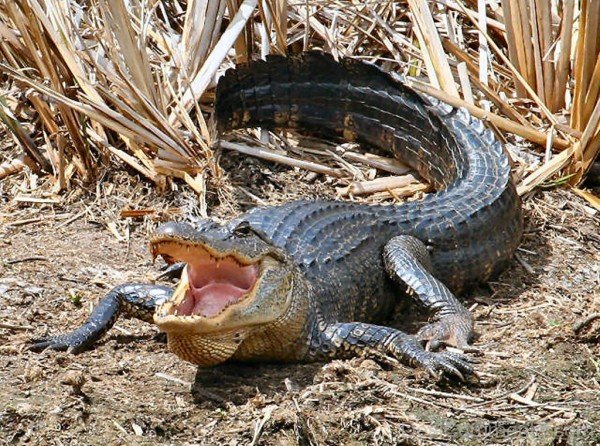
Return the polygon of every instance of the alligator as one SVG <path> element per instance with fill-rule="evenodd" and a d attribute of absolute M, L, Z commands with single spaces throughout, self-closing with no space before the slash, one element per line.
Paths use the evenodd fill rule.
<path fill-rule="evenodd" d="M 418 93 L 373 65 L 346 58 L 338 61 L 322 53 L 309 52 L 293 56 L 272 56 L 227 70 L 218 83 L 214 107 L 218 133 L 244 128 L 288 129 L 333 140 L 353 141 L 386 151 L 406 163 L 431 183 L 436 192 L 400 205 L 368 204 L 340 200 L 306 199 L 273 206 L 256 207 L 223 225 L 206 218 L 195 223 L 171 222 L 161 225 L 150 238 L 150 249 L 154 258 L 160 255 L 180 278 L 176 287 L 153 284 L 127 284 L 115 287 L 101 300 L 82 327 L 68 333 L 37 340 L 33 345 L 34 350 L 52 349 L 79 352 L 91 347 L 121 315 L 155 323 L 167 336 L 169 349 L 182 359 L 205 367 L 228 361 L 320 361 L 378 351 L 408 365 L 423 368 L 433 375 L 459 379 L 474 372 L 471 360 L 464 353 L 472 350 L 473 317 L 456 296 L 475 284 L 493 278 L 508 265 L 520 241 L 523 227 L 521 204 L 512 180 L 509 161 L 492 132 L 467 112 Z M 413 335 L 382 324 L 391 314 L 397 301 L 408 294 L 432 311 L 431 321 Z"/>

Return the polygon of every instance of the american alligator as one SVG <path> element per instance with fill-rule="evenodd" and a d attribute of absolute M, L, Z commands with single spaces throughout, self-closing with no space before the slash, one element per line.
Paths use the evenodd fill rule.
<path fill-rule="evenodd" d="M 461 377 L 473 371 L 466 357 L 439 347 L 449 345 L 468 350 L 473 330 L 473 318 L 455 296 L 473 284 L 489 279 L 505 268 L 521 239 L 522 215 L 519 197 L 511 180 L 509 161 L 490 130 L 463 110 L 423 97 L 374 66 L 346 58 L 339 63 L 324 54 L 310 52 L 288 58 L 273 56 L 228 70 L 217 85 L 215 116 L 220 133 L 239 128 L 293 129 L 333 139 L 352 140 L 387 151 L 411 166 L 438 190 L 421 200 L 397 205 L 373 205 L 331 200 L 299 200 L 276 206 L 257 207 L 223 225 L 208 220 L 196 225 L 172 222 L 160 226 L 149 241 L 153 256 L 161 256 L 183 274 L 177 287 L 131 283 L 116 287 L 103 298 L 84 325 L 72 332 L 37 341 L 33 348 L 66 349 L 76 353 L 88 348 L 111 327 L 120 314 L 156 323 L 167 334 L 169 348 L 183 359 L 206 367 L 229 360 L 250 361 L 309 361 L 348 357 L 370 350 L 380 351 L 410 365 L 423 367 L 433 374 Z M 413 336 L 380 324 L 389 316 L 398 297 L 410 293 L 433 312 L 433 320 Z"/>

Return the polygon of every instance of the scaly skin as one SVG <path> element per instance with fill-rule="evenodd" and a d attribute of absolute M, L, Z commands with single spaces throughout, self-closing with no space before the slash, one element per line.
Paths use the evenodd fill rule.
<path fill-rule="evenodd" d="M 177 297 L 156 300 L 148 288 L 150 304 L 156 303 L 155 322 L 167 332 L 171 348 L 183 358 L 205 366 L 231 359 L 302 361 L 353 356 L 367 349 L 379 350 L 412 365 L 424 367 L 432 373 L 461 376 L 472 371 L 465 359 L 449 352 L 425 351 L 423 342 L 435 349 L 444 344 L 468 349 L 473 327 L 472 317 L 454 295 L 475 283 L 490 279 L 507 265 L 520 241 L 522 230 L 521 204 L 510 177 L 509 162 L 491 132 L 464 111 L 422 97 L 374 67 L 351 60 L 336 63 L 329 57 L 314 52 L 291 58 L 273 57 L 228 71 L 218 84 L 216 106 L 217 127 L 223 132 L 242 127 L 289 128 L 336 139 L 354 140 L 381 148 L 413 167 L 439 191 L 422 200 L 395 206 L 372 205 L 326 200 L 300 200 L 277 206 L 255 208 L 222 227 L 209 222 L 197 228 L 175 222 L 160 228 L 150 243 L 155 254 L 172 257 L 172 243 L 208 247 L 217 253 L 231 253 L 275 267 L 262 272 L 261 288 L 246 301 L 211 320 L 195 316 L 184 320 L 172 315 Z M 432 311 L 434 320 L 413 337 L 390 327 L 376 325 L 390 315 L 398 295 L 407 290 Z M 69 335 L 64 335 L 56 346 L 52 338 L 36 347 L 63 347 Z M 240 233 L 241 226 L 250 227 L 250 233 Z M 74 334 L 70 341 L 81 343 Z"/>

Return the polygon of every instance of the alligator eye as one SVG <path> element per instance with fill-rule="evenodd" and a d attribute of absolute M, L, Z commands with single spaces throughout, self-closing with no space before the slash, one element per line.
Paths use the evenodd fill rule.
<path fill-rule="evenodd" d="M 248 221 L 242 221 L 233 229 L 232 234 L 239 237 L 244 237 L 250 235 L 254 233 L 253 229 Z"/>
<path fill-rule="evenodd" d="M 246 237 L 252 235 L 256 236 L 263 241 L 268 244 L 272 245 L 273 243 L 269 238 L 261 229 L 255 228 L 247 221 L 242 221 L 232 230 L 232 235 L 239 237 Z"/>

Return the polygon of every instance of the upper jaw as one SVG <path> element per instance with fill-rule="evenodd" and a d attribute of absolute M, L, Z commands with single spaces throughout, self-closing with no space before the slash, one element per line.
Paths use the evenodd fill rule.
<path fill-rule="evenodd" d="M 205 240 L 192 240 L 174 237 L 167 237 L 158 235 L 154 235 L 150 241 L 150 250 L 154 260 L 159 255 L 169 262 L 178 261 L 188 263 L 193 262 L 199 255 L 205 254 L 216 260 L 228 258 L 234 259 L 241 265 L 245 266 L 257 263 L 262 256 L 243 253 L 239 250 L 232 247 L 225 249 L 220 249 L 214 246 L 214 241 L 209 242 Z"/>
<path fill-rule="evenodd" d="M 208 230 L 199 230 L 186 223 L 168 222 L 158 227 L 150 239 L 150 249 L 155 257 L 159 254 L 163 255 L 168 249 L 169 244 L 177 244 L 196 249 L 202 249 L 217 258 L 221 258 L 231 256 L 241 263 L 246 264 L 254 263 L 262 257 L 277 250 L 271 245 L 255 237 L 237 237 L 231 234 L 227 228 L 223 226 Z"/>

